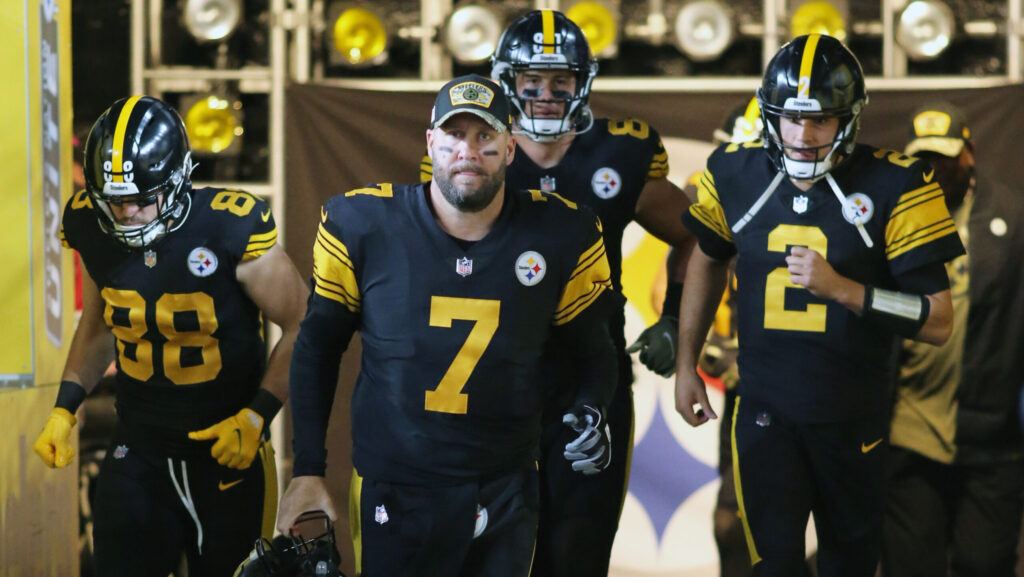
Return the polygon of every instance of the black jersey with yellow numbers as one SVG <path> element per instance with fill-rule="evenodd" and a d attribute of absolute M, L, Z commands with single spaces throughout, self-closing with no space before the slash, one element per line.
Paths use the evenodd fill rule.
<path fill-rule="evenodd" d="M 853 209 L 857 210 L 874 247 L 869 247 L 824 178 L 803 192 L 786 179 L 739 233 L 732 230 L 769 186 L 777 172 L 758 142 L 722 145 L 711 155 L 698 187 L 698 200 L 684 216 L 684 222 L 697 238 L 704 253 L 724 260 L 738 253 L 736 268 L 738 313 L 740 394 L 765 401 L 795 420 L 807 422 L 832 421 L 877 414 L 886 409 L 893 334 L 881 325 L 870 323 L 835 301 L 815 297 L 805 288 L 791 282 L 785 259 L 792 246 L 806 246 L 820 253 L 839 274 L 858 282 L 899 291 L 900 280 L 923 266 L 947 261 L 965 252 L 932 171 L 923 163 L 899 153 L 858 144 L 848 159 L 831 172 Z"/>
<path fill-rule="evenodd" d="M 502 211 L 486 236 L 465 249 L 437 225 L 430 206 L 428 184 L 402 185 L 381 184 L 332 197 L 324 206 L 314 249 L 314 288 L 306 318 L 327 313 L 333 319 L 351 318 L 362 339 L 362 363 L 352 401 L 353 462 L 360 475 L 397 482 L 449 482 L 510 470 L 530 463 L 536 457 L 541 400 L 538 373 L 539 359 L 549 339 L 559 339 L 560 328 L 602 316 L 589 314 L 612 284 L 598 221 L 590 212 L 561 197 L 536 191 L 506 193 Z M 302 359 L 306 345 L 300 334 L 296 355 Z"/>
<path fill-rule="evenodd" d="M 117 371 L 117 405 L 120 418 L 128 425 L 143 425 L 155 438 L 167 441 L 168 449 L 189 444 L 183 434 L 219 422 L 248 404 L 258 388 L 265 364 L 265 353 L 260 312 L 236 278 L 236 266 L 266 253 L 277 241 L 277 229 L 267 202 L 245 192 L 212 188 L 194 189 L 185 222 L 146 250 L 130 250 L 101 230 L 89 195 L 84 190 L 69 199 L 63 217 L 62 242 L 80 253 L 83 264 L 96 285 L 105 304 L 104 318 L 115 338 Z"/>

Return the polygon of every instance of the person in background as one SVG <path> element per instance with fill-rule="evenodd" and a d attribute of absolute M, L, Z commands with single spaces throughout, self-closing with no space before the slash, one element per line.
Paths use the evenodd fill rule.
<path fill-rule="evenodd" d="M 689 203 L 684 193 L 668 180 L 668 157 L 657 131 L 641 119 L 595 118 L 589 106 L 590 88 L 599 68 L 582 30 L 561 12 L 542 9 L 528 13 L 505 30 L 492 59 L 492 78 L 500 84 L 513 106 L 513 124 L 518 150 L 506 176 L 511 190 L 532 189 L 557 192 L 568 200 L 591 208 L 601 220 L 615 291 L 621 291 L 622 239 L 625 228 L 634 221 L 673 248 L 668 271 L 669 281 L 660 318 L 627 349 L 624 331 L 624 308 L 616 307 L 610 320 L 618 368 L 617 385 L 608 412 L 614 461 L 602 475 L 584 477 L 574 473 L 561 455 L 567 439 L 561 416 L 573 405 L 573 388 L 561 388 L 565 382 L 579 386 L 581 375 L 565 362 L 564 356 L 553 350 L 546 357 L 545 385 L 552 394 L 545 411 L 541 449 L 541 519 L 532 572 L 533 577 L 565 576 L 582 577 L 606 575 L 628 481 L 633 432 L 632 365 L 628 353 L 639 352 L 639 360 L 659 376 L 670 376 L 675 370 L 676 339 L 683 271 L 694 242 L 680 218 Z"/>
<path fill-rule="evenodd" d="M 912 114 L 905 153 L 923 159 L 944 193 L 945 201 L 969 253 L 946 264 L 951 286 L 954 322 L 951 338 L 941 347 L 930 347 L 904 339 L 891 425 L 889 475 L 884 528 L 882 567 L 886 577 L 938 575 L 969 576 L 1013 575 L 1024 504 L 1024 453 L 1018 409 L 1024 361 L 1020 346 L 1024 339 L 1024 294 L 1018 289 L 1024 281 L 1024 265 L 1014 255 L 1024 249 L 1024 207 L 1015 191 L 975 170 L 976 148 L 964 113 L 948 102 L 938 101 L 920 107 Z"/>

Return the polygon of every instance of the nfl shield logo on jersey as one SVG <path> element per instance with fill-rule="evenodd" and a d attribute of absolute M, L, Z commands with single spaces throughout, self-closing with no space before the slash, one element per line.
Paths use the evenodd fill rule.
<path fill-rule="evenodd" d="M 613 169 L 609 167 L 602 167 L 593 174 L 591 183 L 595 195 L 603 199 L 608 199 L 614 197 L 619 193 L 622 184 L 620 175 Z"/>
<path fill-rule="evenodd" d="M 384 505 L 379 505 L 381 506 L 376 506 L 374 519 L 377 523 L 382 525 L 388 522 L 389 518 L 388 514 Z"/>
<path fill-rule="evenodd" d="M 808 197 L 803 195 L 799 195 L 793 198 L 793 208 L 794 212 L 798 214 L 802 214 L 806 212 L 808 208 Z"/>
<path fill-rule="evenodd" d="M 144 254 L 144 263 L 148 268 L 152 268 L 156 266 L 157 262 L 157 256 L 154 250 L 146 250 Z"/>
<path fill-rule="evenodd" d="M 546 273 L 546 261 L 540 254 L 534 251 L 526 251 L 519 256 L 516 262 L 516 276 L 521 283 L 526 286 L 533 286 L 539 283 L 544 277 Z"/>
<path fill-rule="evenodd" d="M 556 190 L 556 182 L 555 177 L 545 176 L 540 179 L 540 190 L 544 192 L 551 192 Z"/>
<path fill-rule="evenodd" d="M 194 275 L 198 277 L 206 277 L 212 274 L 217 268 L 218 263 L 217 258 L 212 251 L 204 247 L 199 247 L 192 250 L 188 257 L 187 263 L 189 271 Z"/>
<path fill-rule="evenodd" d="M 460 276 L 466 277 L 473 273 L 473 260 L 464 257 L 456 260 L 456 271 Z"/>

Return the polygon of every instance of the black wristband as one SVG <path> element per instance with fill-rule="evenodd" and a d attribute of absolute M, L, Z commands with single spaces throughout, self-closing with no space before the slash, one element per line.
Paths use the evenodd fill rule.
<path fill-rule="evenodd" d="M 681 297 L 683 288 L 683 283 L 679 282 L 669 282 L 667 286 L 662 307 L 662 316 L 669 316 L 678 319 L 679 317 Z"/>
<path fill-rule="evenodd" d="M 914 338 L 926 322 L 930 312 L 930 301 L 926 296 L 904 293 L 882 289 L 865 284 L 865 292 L 862 315 L 864 319 L 884 325 L 898 335 L 907 338 Z"/>
<path fill-rule="evenodd" d="M 283 404 L 277 397 L 265 389 L 260 388 L 247 407 L 260 415 L 263 419 L 263 425 L 264 433 L 269 437 L 269 427 L 271 422 L 279 411 Z"/>
<path fill-rule="evenodd" d="M 62 408 L 73 414 L 76 412 L 86 397 L 87 393 L 83 386 L 75 382 L 68 380 L 63 380 L 60 384 L 57 397 L 55 404 L 55 408 Z"/>

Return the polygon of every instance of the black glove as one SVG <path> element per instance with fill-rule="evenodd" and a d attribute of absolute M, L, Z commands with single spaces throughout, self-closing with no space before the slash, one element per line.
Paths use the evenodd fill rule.
<path fill-rule="evenodd" d="M 669 377 L 675 372 L 676 364 L 678 325 L 678 318 L 670 316 L 661 316 L 658 321 L 643 331 L 634 343 L 626 349 L 627 354 L 640 351 L 639 360 L 651 371 L 663 377 Z"/>
<path fill-rule="evenodd" d="M 563 422 L 569 426 L 578 433 L 578 437 L 565 446 L 564 457 L 571 462 L 573 470 L 581 472 L 586 475 L 596 474 L 607 468 L 611 460 L 610 431 L 605 418 L 603 409 L 580 403 L 563 416 Z"/>

